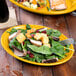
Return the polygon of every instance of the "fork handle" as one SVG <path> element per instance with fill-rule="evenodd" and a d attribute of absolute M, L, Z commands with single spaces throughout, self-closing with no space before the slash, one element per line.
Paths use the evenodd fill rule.
<path fill-rule="evenodd" d="M 76 16 L 76 11 L 73 11 L 71 14 L 74 16 Z"/>

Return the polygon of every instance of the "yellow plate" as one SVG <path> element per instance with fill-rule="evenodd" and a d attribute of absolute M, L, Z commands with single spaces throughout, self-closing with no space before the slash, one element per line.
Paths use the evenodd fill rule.
<path fill-rule="evenodd" d="M 19 3 L 14 0 L 10 0 L 11 2 L 20 7 L 31 12 L 38 13 L 38 14 L 51 15 L 56 15 L 69 13 L 76 10 L 76 0 L 66 0 L 67 9 L 66 10 L 54 11 L 50 10 L 52 11 L 48 11 L 47 8 L 47 7 L 51 6 L 49 4 L 49 0 L 47 0 L 47 4 L 46 7 L 45 7 L 40 10 L 29 8 Z"/>
<path fill-rule="evenodd" d="M 74 53 L 75 52 L 70 50 L 69 53 L 67 53 L 68 56 L 63 59 L 58 61 L 59 62 L 49 63 L 40 63 L 34 62 L 24 59 L 21 58 L 15 55 L 9 47 L 8 36 L 9 38 L 9 33 L 7 33 L 7 31 L 11 31 L 12 28 L 21 29 L 26 29 L 26 25 L 18 25 L 20 26 L 15 26 L 10 28 L 5 31 L 1 37 L 1 43 L 3 47 L 6 51 L 6 52 L 17 59 L 22 61 L 25 62 L 32 64 L 44 66 L 52 66 L 61 64 L 67 62 L 73 55 Z M 32 29 L 33 28 L 38 29 L 43 28 L 46 26 L 34 25 L 30 25 Z M 60 37 L 61 40 L 64 40 L 68 38 L 62 34 Z M 74 51 L 73 45 L 71 43 L 70 49 L 73 49 Z M 49 29 L 51 28 L 45 27 Z"/>

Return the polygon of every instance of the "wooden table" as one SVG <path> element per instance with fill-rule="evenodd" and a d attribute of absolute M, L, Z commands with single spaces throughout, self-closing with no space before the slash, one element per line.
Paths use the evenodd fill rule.
<path fill-rule="evenodd" d="M 49 67 L 44 67 L 33 65 L 26 63 L 20 61 L 14 58 L 5 52 L 5 51 L 2 47 L 0 43 L 0 76 L 76 76 L 76 52 L 74 55 L 69 61 L 61 65 Z M 10 0 L 6 0 L 8 5 L 9 6 L 10 6 L 14 7 L 16 11 L 17 19 L 19 25 L 22 24 L 34 24 L 46 26 L 57 29 L 61 31 L 63 33 L 68 37 L 72 37 L 72 38 L 76 39 L 76 16 L 73 16 L 70 14 L 55 16 L 48 16 L 40 15 L 28 12 L 18 7 L 10 2 L 8 1 Z M 1 37 L 2 33 L 6 30 L 0 30 L 0 35 Z"/>

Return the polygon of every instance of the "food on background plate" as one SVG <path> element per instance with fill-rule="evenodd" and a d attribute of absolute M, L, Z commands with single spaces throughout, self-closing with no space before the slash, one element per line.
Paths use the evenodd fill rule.
<path fill-rule="evenodd" d="M 42 8 L 46 6 L 46 0 L 16 0 L 17 2 L 27 7 L 34 9 Z"/>
<path fill-rule="evenodd" d="M 57 61 L 65 58 L 66 57 L 67 57 L 66 53 L 68 53 L 70 49 L 69 46 L 71 45 L 64 45 L 66 46 L 61 45 L 60 40 L 61 32 L 57 30 L 44 28 L 38 29 L 37 30 L 33 28 L 29 27 L 31 26 L 27 24 L 26 27 L 25 31 L 24 29 L 20 29 L 12 28 L 11 31 L 6 31 L 10 34 L 9 36 L 9 40 L 8 38 L 9 42 L 9 44 L 10 50 L 11 48 L 15 55 L 16 55 L 24 59 L 35 62 L 42 63 L 50 63 L 57 62 Z M 32 37 L 27 36 L 26 34 L 30 35 Z"/>
<path fill-rule="evenodd" d="M 47 0 L 20 0 L 16 0 L 17 2 L 27 7 L 34 9 L 38 9 L 38 10 L 42 8 L 47 7 L 47 9 L 48 11 L 53 10 L 62 10 L 67 8 L 66 4 L 66 0 L 48 0 L 49 1 L 47 2 Z M 49 2 L 50 6 L 48 8 L 47 4 Z"/>
<path fill-rule="evenodd" d="M 50 5 L 52 10 L 62 10 L 67 8 L 66 3 L 65 1 L 67 0 L 50 0 Z"/>

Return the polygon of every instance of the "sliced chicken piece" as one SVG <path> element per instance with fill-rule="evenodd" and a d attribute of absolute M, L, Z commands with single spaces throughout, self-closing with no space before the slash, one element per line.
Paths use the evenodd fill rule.
<path fill-rule="evenodd" d="M 43 28 L 38 30 L 41 32 L 47 30 L 47 28 Z"/>
<path fill-rule="evenodd" d="M 49 38 L 47 37 L 42 37 L 42 39 L 41 39 L 43 44 L 48 44 L 49 42 Z"/>
<path fill-rule="evenodd" d="M 17 33 L 17 32 L 14 33 L 9 36 L 9 41 L 15 37 L 16 37 Z"/>
<path fill-rule="evenodd" d="M 41 40 L 44 46 L 45 45 L 46 46 L 51 47 L 49 44 L 49 39 L 47 35 L 48 34 L 40 33 L 36 33 L 34 37 L 36 40 Z"/>
<path fill-rule="evenodd" d="M 18 35 L 21 31 L 22 30 L 18 30 L 18 31 L 14 33 L 9 36 L 9 41 Z"/>
<path fill-rule="evenodd" d="M 36 33 L 34 37 L 36 40 L 40 40 L 41 38 L 41 34 L 40 33 Z"/>
<path fill-rule="evenodd" d="M 58 58 L 54 58 L 52 59 L 42 60 L 42 63 L 53 63 L 58 61 Z"/>
<path fill-rule="evenodd" d="M 34 37 L 36 40 L 39 40 L 43 38 L 43 37 L 47 37 L 47 34 L 41 33 L 36 33 Z"/>
<path fill-rule="evenodd" d="M 42 42 L 41 41 L 37 41 L 32 39 L 29 39 L 31 43 L 37 46 L 42 46 Z"/>
<path fill-rule="evenodd" d="M 44 37 L 48 37 L 47 34 L 43 33 L 41 33 L 41 36 Z"/>
<path fill-rule="evenodd" d="M 65 0 L 50 0 L 51 8 L 51 9 L 56 10 L 62 10 L 67 8 Z"/>

